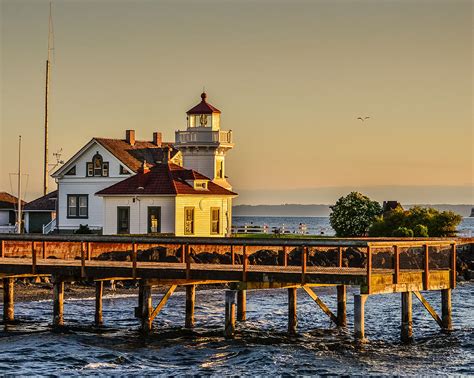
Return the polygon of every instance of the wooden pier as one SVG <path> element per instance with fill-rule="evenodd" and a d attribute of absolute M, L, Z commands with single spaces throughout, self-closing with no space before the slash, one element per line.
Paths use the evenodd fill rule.
<path fill-rule="evenodd" d="M 64 285 L 73 281 L 95 281 L 96 292 L 94 321 L 97 326 L 103 326 L 102 301 L 104 280 L 138 280 L 139 292 L 135 314 L 141 321 L 141 332 L 148 333 L 153 330 L 153 322 L 178 286 L 186 286 L 185 328 L 194 327 L 196 285 L 225 284 L 225 322 L 223 326 L 225 338 L 235 337 L 236 321 L 246 321 L 246 291 L 281 288 L 288 288 L 288 333 L 297 334 L 297 289 L 302 288 L 337 327 L 346 327 L 346 286 L 357 286 L 359 291 L 354 297 L 354 335 L 357 340 L 365 340 L 364 324 L 365 304 L 368 298 L 383 294 L 401 293 L 401 340 L 408 343 L 412 338 L 412 299 L 414 294 L 442 330 L 451 330 L 451 291 L 456 285 L 456 239 L 403 240 L 397 239 L 304 239 L 198 238 L 95 236 L 91 235 L 45 236 L 0 234 L 0 277 L 3 282 L 3 323 L 14 322 L 14 282 L 16 278 L 49 276 L 53 285 L 53 303 L 52 326 L 64 327 Z M 333 312 L 311 288 L 316 286 L 330 286 L 335 288 L 337 307 Z M 439 290 L 442 310 L 439 316 L 421 292 Z M 152 291 L 155 286 L 166 286 L 166 291 L 158 304 L 153 304 Z"/>

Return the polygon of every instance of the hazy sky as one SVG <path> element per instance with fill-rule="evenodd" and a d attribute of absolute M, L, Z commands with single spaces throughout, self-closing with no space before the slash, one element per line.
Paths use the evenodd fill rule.
<path fill-rule="evenodd" d="M 363 190 L 377 199 L 398 199 L 404 202 L 474 203 L 473 143 L 473 1 L 436 1 L 328 1 L 168 1 L 54 0 L 55 57 L 52 69 L 50 129 L 50 153 L 62 148 L 66 160 L 94 136 L 123 137 L 125 129 L 136 129 L 138 139 L 151 139 L 152 131 L 162 131 L 166 141 L 174 141 L 174 130 L 185 128 L 185 111 L 197 103 L 204 85 L 211 103 L 222 110 L 222 128 L 233 130 L 236 148 L 228 154 L 227 173 L 236 191 L 242 193 L 238 203 L 330 203 L 349 190 Z M 24 171 L 29 174 L 27 199 L 34 199 L 42 190 L 42 159 L 44 75 L 47 41 L 49 1 L 1 0 L 1 133 L 0 190 L 11 191 L 9 173 L 17 170 L 17 136 L 22 133 L 24 142 Z M 356 120 L 359 115 L 373 117 L 364 123 Z"/>

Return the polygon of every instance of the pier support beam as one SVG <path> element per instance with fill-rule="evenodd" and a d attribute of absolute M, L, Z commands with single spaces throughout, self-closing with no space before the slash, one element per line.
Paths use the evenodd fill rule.
<path fill-rule="evenodd" d="M 340 327 L 347 327 L 346 308 L 346 298 L 347 300 L 346 291 L 346 286 L 344 285 L 338 285 L 337 288 L 337 325 Z"/>
<path fill-rule="evenodd" d="M 365 293 L 360 295 L 354 295 L 354 335 L 356 340 L 361 341 L 365 341 L 365 303 L 368 297 Z"/>
<path fill-rule="evenodd" d="M 225 327 L 224 334 L 226 338 L 234 338 L 235 334 L 235 323 L 236 319 L 235 315 L 236 299 L 236 291 L 232 290 L 227 290 L 225 293 Z"/>
<path fill-rule="evenodd" d="M 142 317 L 143 311 L 143 286 L 144 288 L 143 282 L 141 279 L 138 284 L 138 304 L 136 308 L 135 306 L 135 317 L 139 319 Z"/>
<path fill-rule="evenodd" d="M 402 311 L 401 318 L 401 341 L 405 343 L 409 343 L 409 342 L 413 341 L 412 322 L 412 292 L 408 291 L 409 292 L 401 292 L 401 307 Z"/>
<path fill-rule="evenodd" d="M 246 290 L 239 290 L 237 293 L 237 320 L 240 321 L 245 321 L 246 319 Z"/>
<path fill-rule="evenodd" d="M 144 281 L 143 286 L 141 292 L 142 311 L 141 318 L 141 329 L 143 333 L 147 334 L 152 331 L 152 310 L 153 312 L 152 303 L 152 286 L 145 282 Z"/>
<path fill-rule="evenodd" d="M 296 335 L 297 329 L 297 289 L 295 288 L 288 288 L 288 333 L 291 335 Z"/>
<path fill-rule="evenodd" d="M 14 278 L 4 278 L 3 281 L 3 319 L 4 323 L 13 322 L 14 320 Z"/>
<path fill-rule="evenodd" d="M 95 325 L 98 327 L 103 325 L 103 285 L 104 287 L 103 281 L 96 281 L 95 283 L 96 287 L 95 294 Z"/>
<path fill-rule="evenodd" d="M 443 289 L 442 291 L 441 289 L 442 318 L 443 330 L 446 331 L 450 331 L 453 329 L 452 324 L 452 314 L 451 293 L 451 289 Z"/>
<path fill-rule="evenodd" d="M 64 325 L 64 281 L 58 278 L 54 278 L 53 283 L 53 327 L 60 327 Z"/>
<path fill-rule="evenodd" d="M 194 315 L 195 307 L 195 299 L 196 285 L 187 285 L 186 288 L 186 309 L 185 324 L 185 328 L 190 328 L 194 327 L 195 319 Z"/>

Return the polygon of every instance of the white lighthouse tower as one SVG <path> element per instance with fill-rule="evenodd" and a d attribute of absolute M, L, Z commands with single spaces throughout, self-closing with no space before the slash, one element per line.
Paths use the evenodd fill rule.
<path fill-rule="evenodd" d="M 210 178 L 215 183 L 227 189 L 231 190 L 231 185 L 227 182 L 225 174 L 225 156 L 228 151 L 233 148 L 232 137 L 232 131 L 224 131 L 220 129 L 220 111 L 206 101 L 207 96 L 206 93 L 201 93 L 201 102 L 187 112 L 187 127 L 186 131 L 176 131 L 175 136 L 175 147 L 181 151 L 183 159 L 183 166 L 187 169 L 192 169 Z"/>

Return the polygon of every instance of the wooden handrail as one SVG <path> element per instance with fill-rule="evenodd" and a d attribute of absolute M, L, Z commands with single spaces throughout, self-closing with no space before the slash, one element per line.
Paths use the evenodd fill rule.
<path fill-rule="evenodd" d="M 424 259 L 423 257 L 424 265 L 424 275 L 423 286 L 425 290 L 428 290 L 429 288 L 429 245 L 425 244 L 424 247 Z"/>
<path fill-rule="evenodd" d="M 247 269 L 248 261 L 247 250 L 247 246 L 245 245 L 243 245 L 243 255 L 242 259 L 243 259 L 242 263 L 243 267 L 242 281 L 245 282 L 247 279 Z"/>
<path fill-rule="evenodd" d="M 138 278 L 137 277 L 137 245 L 136 243 L 132 243 L 132 274 L 134 279 Z"/>
<path fill-rule="evenodd" d="M 370 246 L 368 246 L 367 249 L 367 289 L 367 293 L 370 294 L 371 285 L 372 265 L 372 251 Z"/>
<path fill-rule="evenodd" d="M 85 269 L 86 253 L 85 248 L 86 250 L 86 246 L 84 242 L 82 242 L 80 243 L 81 249 L 81 278 L 85 278 L 86 274 L 85 273 Z"/>
<path fill-rule="evenodd" d="M 451 244 L 450 265 L 451 273 L 451 288 L 455 288 L 456 286 L 456 259 L 457 261 L 456 252 L 456 243 L 452 243 L 454 244 Z"/>
<path fill-rule="evenodd" d="M 397 284 L 400 282 L 400 252 L 397 244 L 393 246 L 394 252 L 394 283 Z"/>

